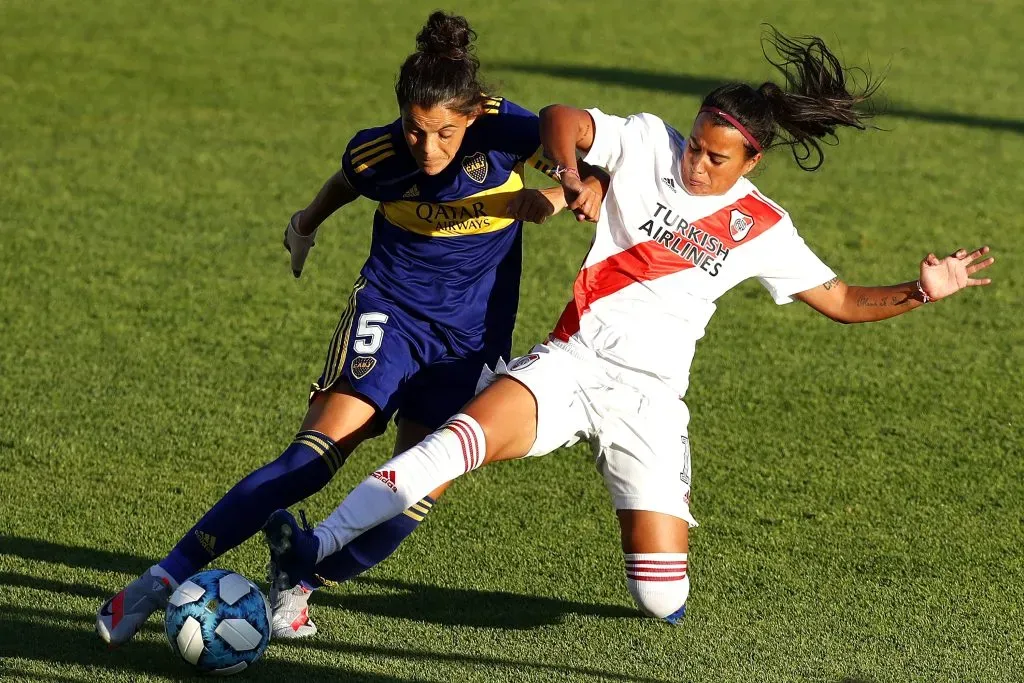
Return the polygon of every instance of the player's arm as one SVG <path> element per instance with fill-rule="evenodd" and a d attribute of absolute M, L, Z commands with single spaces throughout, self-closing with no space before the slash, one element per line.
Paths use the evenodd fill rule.
<path fill-rule="evenodd" d="M 969 286 L 989 285 L 991 280 L 987 278 L 970 278 L 974 274 L 995 262 L 993 257 L 978 261 L 989 252 L 989 247 L 985 246 L 969 253 L 962 248 L 942 260 L 931 253 L 920 263 L 920 280 L 890 286 L 870 287 L 852 286 L 834 278 L 818 286 L 793 296 L 834 321 L 846 324 L 878 321 L 897 316 L 919 307 L 927 302 L 944 299 Z"/>
<path fill-rule="evenodd" d="M 360 196 L 347 179 L 343 170 L 340 169 L 328 179 L 307 207 L 299 212 L 299 217 L 296 222 L 296 230 L 300 235 L 307 236 L 313 234 L 326 219 L 341 207 L 354 201 Z"/>
<path fill-rule="evenodd" d="M 540 224 L 567 207 L 565 194 L 561 186 L 539 189 L 525 188 L 515 193 L 507 208 L 508 215 L 517 219 Z M 604 170 L 579 161 L 579 171 L 583 177 L 583 184 L 597 194 L 600 202 L 606 194 L 610 178 Z"/>
<path fill-rule="evenodd" d="M 316 233 L 320 225 L 331 215 L 341 207 L 356 200 L 360 195 L 348 180 L 343 170 L 339 169 L 324 184 L 308 206 L 293 215 L 285 231 L 284 246 L 290 252 L 293 275 L 299 278 L 310 249 L 314 246 Z"/>
<path fill-rule="evenodd" d="M 564 105 L 556 104 L 545 107 L 540 113 L 540 136 L 546 155 L 556 163 L 567 206 L 576 214 L 578 220 L 597 221 L 604 192 L 596 192 L 594 186 L 585 184 L 581 177 L 577 156 L 577 150 L 584 153 L 589 152 L 593 144 L 595 128 L 593 118 L 589 112 Z"/>

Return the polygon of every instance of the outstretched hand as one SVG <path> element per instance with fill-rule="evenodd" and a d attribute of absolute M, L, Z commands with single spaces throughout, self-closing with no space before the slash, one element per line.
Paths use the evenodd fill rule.
<path fill-rule="evenodd" d="M 968 253 L 966 249 L 960 249 L 941 260 L 933 254 L 929 254 L 920 264 L 920 281 L 921 287 L 929 298 L 936 301 L 947 297 L 967 287 L 991 284 L 990 278 L 971 278 L 970 276 L 994 263 L 994 256 L 978 261 L 990 251 L 987 245 Z"/>

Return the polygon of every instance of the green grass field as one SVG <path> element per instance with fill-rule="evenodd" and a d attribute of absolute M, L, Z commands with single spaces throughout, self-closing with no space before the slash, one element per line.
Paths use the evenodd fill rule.
<path fill-rule="evenodd" d="M 726 3 L 475 1 L 450 6 L 472 19 L 488 78 L 504 95 L 534 109 L 556 100 L 621 113 L 652 110 L 686 131 L 702 93 L 724 79 L 760 80 L 770 75 L 758 47 L 760 21 L 793 33 L 816 32 L 840 47 L 847 61 L 887 72 L 885 130 L 845 136 L 818 174 L 802 173 L 780 152 L 754 180 L 790 210 L 808 243 L 850 283 L 879 284 L 913 279 L 924 254 L 989 243 L 996 257 L 994 283 L 888 323 L 839 327 L 799 304 L 781 308 L 753 281 L 726 295 L 696 356 L 690 393 L 695 513 L 703 524 L 690 538 L 693 590 L 682 628 L 639 618 L 626 591 L 615 519 L 600 479 L 583 448 L 485 470 L 460 481 L 398 554 L 363 578 L 317 596 L 320 636 L 299 645 L 275 644 L 245 679 L 256 681 L 828 681 L 1024 681 L 1024 391 L 1022 180 L 1024 117 L 1019 45 L 1024 16 L 1020 0 Z M 236 479 L 276 455 L 294 434 L 340 310 L 367 251 L 372 204 L 348 206 L 324 227 L 302 280 L 293 280 L 279 238 L 291 212 L 304 205 L 335 166 L 351 133 L 394 118 L 393 77 L 433 3 L 369 0 L 301 3 L 0 0 L 0 680 L 176 681 L 190 673 L 168 650 L 157 618 L 127 647 L 108 653 L 91 630 L 97 605 L 152 562 Z M 528 228 L 518 351 L 545 337 L 566 300 L 592 231 L 565 218 Z M 330 486 L 306 505 L 312 519 L 322 517 L 390 452 L 390 435 L 362 447 Z M 253 539 L 217 563 L 262 580 L 265 548 Z"/>

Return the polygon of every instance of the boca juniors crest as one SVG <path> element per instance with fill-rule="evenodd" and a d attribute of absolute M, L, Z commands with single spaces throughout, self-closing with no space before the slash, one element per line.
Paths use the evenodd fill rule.
<path fill-rule="evenodd" d="M 368 356 L 358 356 L 351 362 L 350 369 L 353 377 L 358 380 L 366 376 L 375 366 L 377 361 L 376 358 Z"/>
<path fill-rule="evenodd" d="M 730 216 L 729 227 L 730 233 L 734 241 L 739 242 L 745 238 L 754 224 L 754 218 L 736 209 L 732 209 Z"/>
<path fill-rule="evenodd" d="M 462 165 L 464 170 L 471 180 L 479 184 L 485 183 L 488 172 L 488 163 L 486 155 L 481 152 L 477 152 L 463 158 Z"/>

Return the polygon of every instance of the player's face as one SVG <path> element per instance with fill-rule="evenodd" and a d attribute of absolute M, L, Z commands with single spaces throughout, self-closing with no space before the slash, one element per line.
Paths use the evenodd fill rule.
<path fill-rule="evenodd" d="M 686 191 L 693 195 L 720 195 L 728 191 L 740 177 L 750 172 L 761 158 L 761 153 L 748 160 L 746 154 L 745 140 L 740 132 L 731 127 L 714 125 L 710 114 L 702 113 L 695 120 L 687 144 L 682 163 L 682 175 Z"/>
<path fill-rule="evenodd" d="M 469 116 L 453 110 L 444 105 L 438 105 L 431 108 L 424 108 L 417 105 L 411 105 L 402 110 L 402 121 L 405 138 L 411 152 L 422 171 L 428 175 L 436 175 L 442 172 L 455 157 L 460 147 L 467 128 L 474 122 L 476 116 Z"/>

